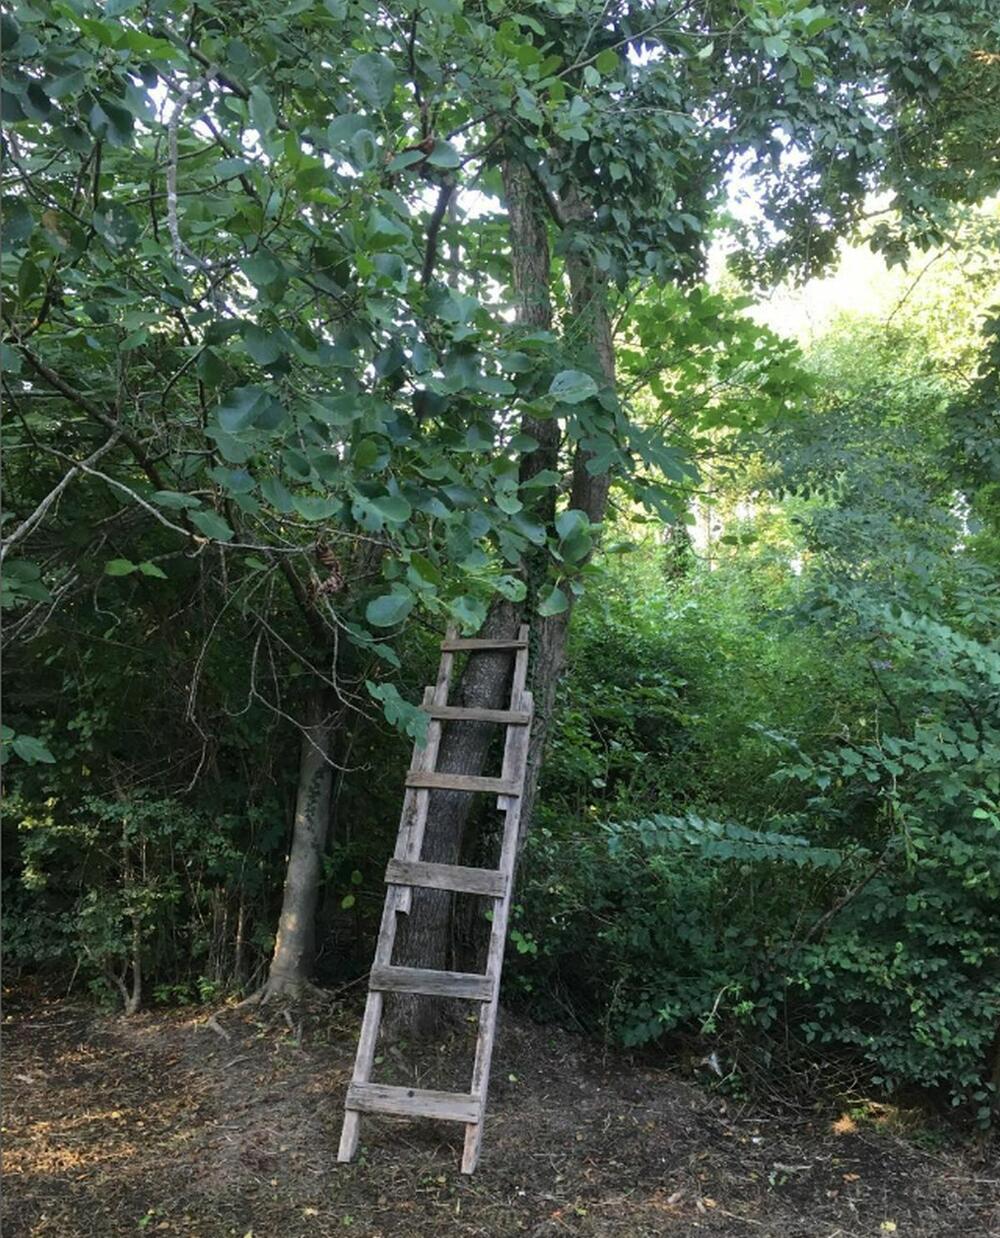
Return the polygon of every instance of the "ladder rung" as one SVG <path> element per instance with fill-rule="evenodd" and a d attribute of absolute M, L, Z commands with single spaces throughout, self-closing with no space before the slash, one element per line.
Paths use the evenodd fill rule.
<path fill-rule="evenodd" d="M 453 790 L 494 793 L 500 795 L 517 796 L 521 794 L 520 784 L 499 778 L 462 775 L 443 772 L 417 772 L 408 773 L 405 786 L 415 788 Z"/>
<path fill-rule="evenodd" d="M 499 870 L 415 861 L 392 859 L 388 865 L 385 877 L 386 883 L 439 889 L 493 897 L 503 897 L 507 888 L 507 876 Z"/>
<path fill-rule="evenodd" d="M 527 648 L 529 642 L 525 639 L 517 639 L 497 640 L 473 638 L 458 638 L 444 641 L 441 646 L 443 652 L 502 650 L 510 650 Z"/>
<path fill-rule="evenodd" d="M 471 1094 L 418 1089 L 372 1083 L 352 1083 L 348 1089 L 346 1108 L 365 1112 L 424 1117 L 468 1123 L 479 1123 L 482 1117 L 482 1106 L 480 1098 Z"/>
<path fill-rule="evenodd" d="M 386 965 L 372 968 L 369 987 L 373 990 L 488 1001 L 493 998 L 493 981 L 490 976 L 471 973 L 454 972 Z"/>
<path fill-rule="evenodd" d="M 473 721 L 490 722 L 509 725 L 529 725 L 532 719 L 531 714 L 523 711 L 440 705 L 422 707 L 431 718 L 442 720 Z"/>

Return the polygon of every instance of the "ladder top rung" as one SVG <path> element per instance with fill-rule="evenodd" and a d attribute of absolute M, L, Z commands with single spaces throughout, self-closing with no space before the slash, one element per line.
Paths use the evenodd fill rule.
<path fill-rule="evenodd" d="M 501 897 L 506 893 L 508 882 L 506 874 L 500 870 L 416 861 L 394 859 L 389 861 L 385 877 L 386 883 L 440 889 L 493 897 Z"/>
<path fill-rule="evenodd" d="M 372 968 L 370 979 L 370 988 L 375 991 L 408 993 L 483 1001 L 492 1001 L 494 985 L 492 976 L 473 973 L 454 972 L 386 965 Z"/>
<path fill-rule="evenodd" d="M 482 1117 L 482 1099 L 474 1094 L 448 1092 L 371 1083 L 352 1083 L 348 1089 L 346 1108 L 364 1112 L 425 1117 L 469 1123 L 479 1123 Z"/>
<path fill-rule="evenodd" d="M 518 796 L 522 793 L 519 783 L 501 778 L 464 775 L 442 772 L 433 772 L 411 771 L 406 777 L 406 786 L 419 789 L 436 789 L 494 793 L 499 795 Z"/>
<path fill-rule="evenodd" d="M 533 716 L 527 711 L 482 708 L 447 705 L 427 705 L 422 708 L 432 718 L 442 720 L 471 721 L 480 721 L 511 725 L 529 725 Z"/>
<path fill-rule="evenodd" d="M 456 638 L 443 641 L 441 647 L 443 652 L 510 650 L 523 649 L 528 647 L 528 639 L 502 639 Z"/>

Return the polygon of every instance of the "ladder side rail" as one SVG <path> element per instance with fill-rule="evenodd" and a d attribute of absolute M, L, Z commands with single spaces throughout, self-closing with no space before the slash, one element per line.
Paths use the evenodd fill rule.
<path fill-rule="evenodd" d="M 520 831 L 522 796 L 526 773 L 530 724 L 526 727 L 509 726 L 507 733 L 503 763 L 503 777 L 517 782 L 519 795 L 498 797 L 498 806 L 506 809 L 499 867 L 507 882 L 504 895 L 495 901 L 486 964 L 486 974 L 492 977 L 491 999 L 480 1007 L 471 1092 L 479 1101 L 479 1120 L 466 1125 L 461 1171 L 470 1175 L 476 1168 L 480 1152 L 499 1002 L 500 979 L 505 949 Z M 527 626 L 523 624 L 519 633 L 525 644 L 516 654 L 509 709 L 525 711 L 533 717 L 533 696 L 526 689 L 528 667 Z"/>
<path fill-rule="evenodd" d="M 431 789 L 425 788 L 407 788 L 404 798 L 404 805 L 394 858 L 404 861 L 416 861 L 420 859 L 430 804 Z M 415 745 L 409 773 L 433 772 L 436 766 L 443 732 L 443 721 L 432 717 L 428 723 L 426 744 L 422 747 Z M 454 653 L 445 651 L 441 656 L 435 685 L 426 689 L 422 704 L 426 706 L 447 706 L 451 679 L 454 665 Z M 412 901 L 412 889 L 408 887 L 397 887 L 396 908 L 402 914 L 409 914 Z M 456 628 L 448 627 L 445 639 L 454 638 Z"/>
<path fill-rule="evenodd" d="M 405 795 L 394 858 L 405 861 L 419 859 L 429 808 L 430 790 L 408 789 Z M 369 988 L 352 1075 L 352 1084 L 367 1084 L 370 1080 L 384 1005 L 384 992 Z M 389 965 L 397 930 L 397 914 L 409 912 L 412 898 L 410 886 L 387 886 L 379 932 L 372 967 Z M 433 770 L 436 764 L 442 731 L 442 721 L 432 719 L 428 724 L 427 741 L 423 746 L 415 745 L 411 762 L 411 771 Z M 424 704 L 447 705 L 454 660 L 454 653 L 443 652 L 435 685 L 425 691 Z M 360 1130 L 360 1111 L 346 1107 L 338 1155 L 339 1162 L 350 1162 L 356 1153 Z M 448 636 L 453 638 L 455 630 L 449 629 Z"/>
<path fill-rule="evenodd" d="M 500 867 L 508 876 L 506 892 L 495 901 L 486 964 L 486 974 L 492 977 L 491 999 L 480 1008 L 471 1090 L 480 1100 L 480 1121 L 466 1125 L 462 1173 L 472 1174 L 479 1159 L 499 1003 L 500 981 L 513 893 L 513 870 L 516 863 L 520 830 L 522 797 L 505 797 L 507 804 Z M 511 758 L 520 761 L 522 768 L 522 787 L 528 747 L 528 728 L 511 728 L 517 752 Z M 520 697 L 519 706 L 531 710 L 532 694 L 525 692 Z"/>

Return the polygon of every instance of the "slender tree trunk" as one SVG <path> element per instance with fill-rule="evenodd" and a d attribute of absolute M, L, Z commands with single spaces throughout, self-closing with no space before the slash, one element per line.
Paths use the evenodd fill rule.
<path fill-rule="evenodd" d="M 308 986 L 315 948 L 315 918 L 330 811 L 333 780 L 332 750 L 333 742 L 333 722 L 325 690 L 317 686 L 309 704 L 308 718 L 302 737 L 295 814 L 280 917 L 269 974 L 262 995 L 263 1000 L 280 995 L 297 995 Z"/>

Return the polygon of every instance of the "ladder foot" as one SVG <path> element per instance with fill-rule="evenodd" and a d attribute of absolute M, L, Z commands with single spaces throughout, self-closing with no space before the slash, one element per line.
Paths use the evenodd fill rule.
<path fill-rule="evenodd" d="M 337 1160 L 341 1163 L 350 1163 L 356 1154 L 359 1136 L 360 1116 L 357 1111 L 347 1110 L 345 1112 Z"/>
<path fill-rule="evenodd" d="M 468 1124 L 465 1129 L 465 1138 L 461 1168 L 462 1173 L 468 1175 L 474 1172 L 478 1163 L 482 1139 L 482 1121 Z"/>

